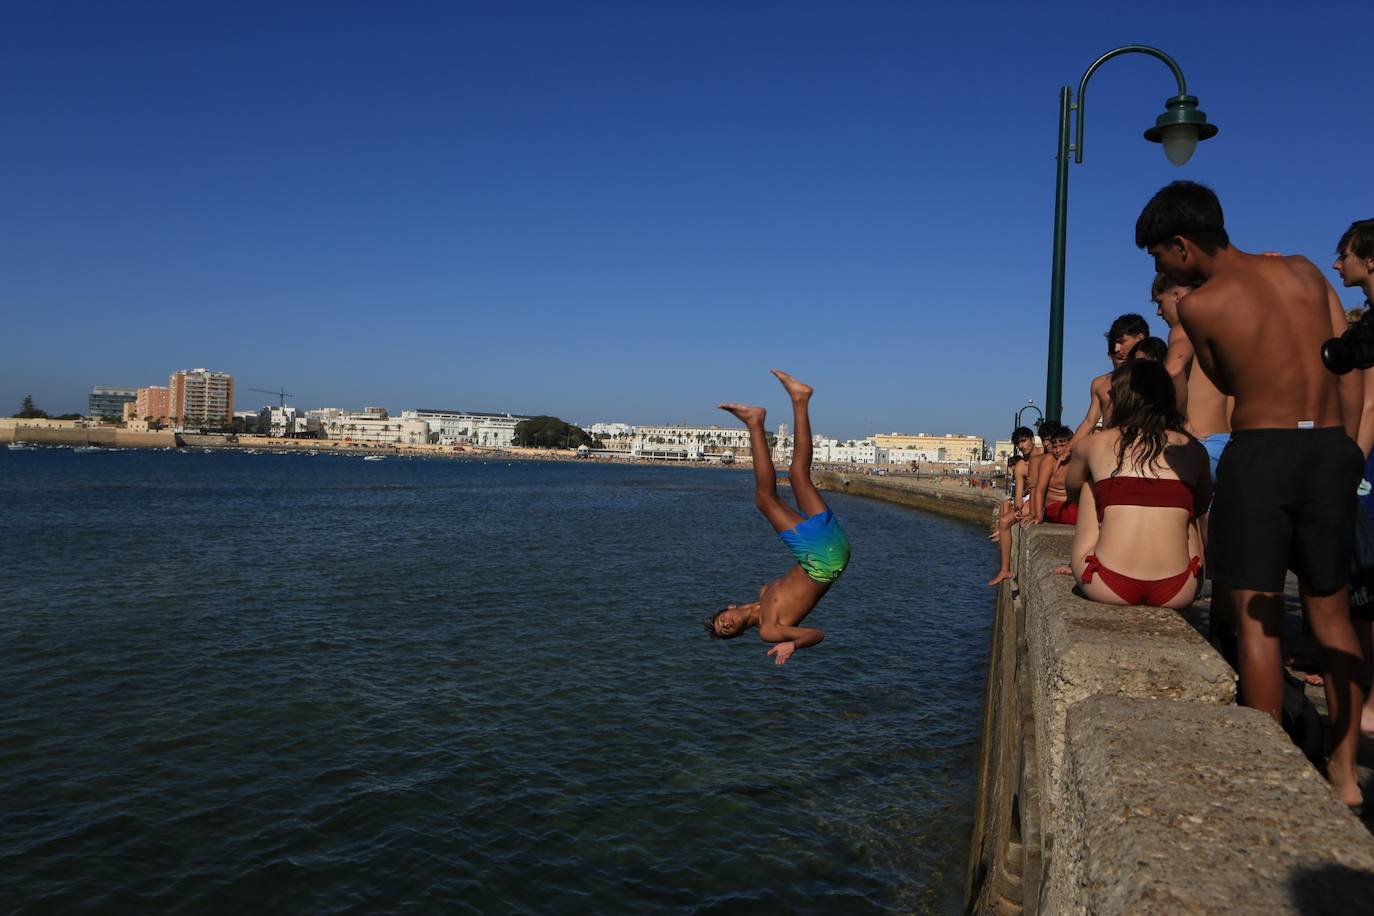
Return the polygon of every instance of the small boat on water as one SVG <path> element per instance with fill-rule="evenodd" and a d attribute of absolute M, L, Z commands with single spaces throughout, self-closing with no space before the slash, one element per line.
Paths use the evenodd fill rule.
<path fill-rule="evenodd" d="M 74 453 L 90 453 L 105 452 L 107 450 L 99 446 L 86 445 L 88 446 L 80 446 L 73 449 Z"/>
<path fill-rule="evenodd" d="M 12 451 L 27 450 L 36 450 L 37 446 L 21 443 L 10 443 L 7 448 Z"/>
<path fill-rule="evenodd" d="M 385 456 L 379 455 L 369 455 L 364 457 L 363 461 L 383 461 Z"/>

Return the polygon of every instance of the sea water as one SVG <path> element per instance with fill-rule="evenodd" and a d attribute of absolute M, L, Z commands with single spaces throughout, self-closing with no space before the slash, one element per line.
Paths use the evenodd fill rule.
<path fill-rule="evenodd" d="M 805 622 L 825 628 L 825 642 L 776 667 L 753 632 L 729 642 L 710 641 L 701 620 L 726 603 L 748 601 L 793 561 L 753 505 L 749 471 L 603 465 L 260 454 L 46 449 L 0 452 L 0 867 L 7 910 L 568 913 L 957 912 L 971 822 L 984 676 L 993 602 L 981 581 L 993 560 L 978 528 L 864 498 L 825 494 L 853 545 L 852 565 Z"/>

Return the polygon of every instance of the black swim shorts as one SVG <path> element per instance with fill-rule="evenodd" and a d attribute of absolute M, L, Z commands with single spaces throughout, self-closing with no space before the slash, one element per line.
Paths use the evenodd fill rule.
<path fill-rule="evenodd" d="M 1362 451 L 1340 426 L 1317 429 L 1259 429 L 1234 431 L 1218 465 L 1216 490 L 1210 513 L 1207 554 L 1210 574 L 1216 583 L 1234 588 L 1274 593 L 1283 591 L 1286 568 L 1294 570 L 1304 593 L 1320 596 L 1333 594 L 1349 582 L 1357 488 L 1365 466 Z"/>

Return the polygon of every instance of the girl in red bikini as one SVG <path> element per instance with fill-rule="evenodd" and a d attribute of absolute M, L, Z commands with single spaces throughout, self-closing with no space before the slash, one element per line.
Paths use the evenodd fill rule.
<path fill-rule="evenodd" d="M 1069 501 L 1081 502 L 1070 566 L 1082 593 L 1091 600 L 1112 604 L 1183 608 L 1196 599 L 1201 577 L 1202 547 L 1195 520 L 1210 502 L 1212 485 L 1207 453 L 1201 444 L 1183 430 L 1184 418 L 1177 409 L 1172 381 L 1160 362 L 1133 358 L 1112 371 L 1111 385 L 1113 410 L 1108 427 L 1077 444 L 1067 471 L 1066 488 Z"/>

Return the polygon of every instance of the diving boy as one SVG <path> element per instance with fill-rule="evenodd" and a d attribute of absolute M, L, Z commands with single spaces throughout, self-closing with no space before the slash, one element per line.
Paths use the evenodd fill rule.
<path fill-rule="evenodd" d="M 764 428 L 765 408 L 731 403 L 718 405 L 744 422 L 749 431 L 755 479 L 755 504 L 795 556 L 797 563 L 784 576 L 762 586 L 757 602 L 743 605 L 731 604 L 705 620 L 705 628 L 713 639 L 735 638 L 751 627 L 758 627 L 760 639 L 776 644 L 767 652 L 781 666 L 797 649 L 818 645 L 825 635 L 820 628 L 799 626 L 846 567 L 850 557 L 850 544 L 811 480 L 812 437 L 807 408 L 813 389 L 778 369 L 772 369 L 792 400 L 795 436 L 789 479 L 800 514 L 779 497 L 776 487 L 776 476 Z"/>

